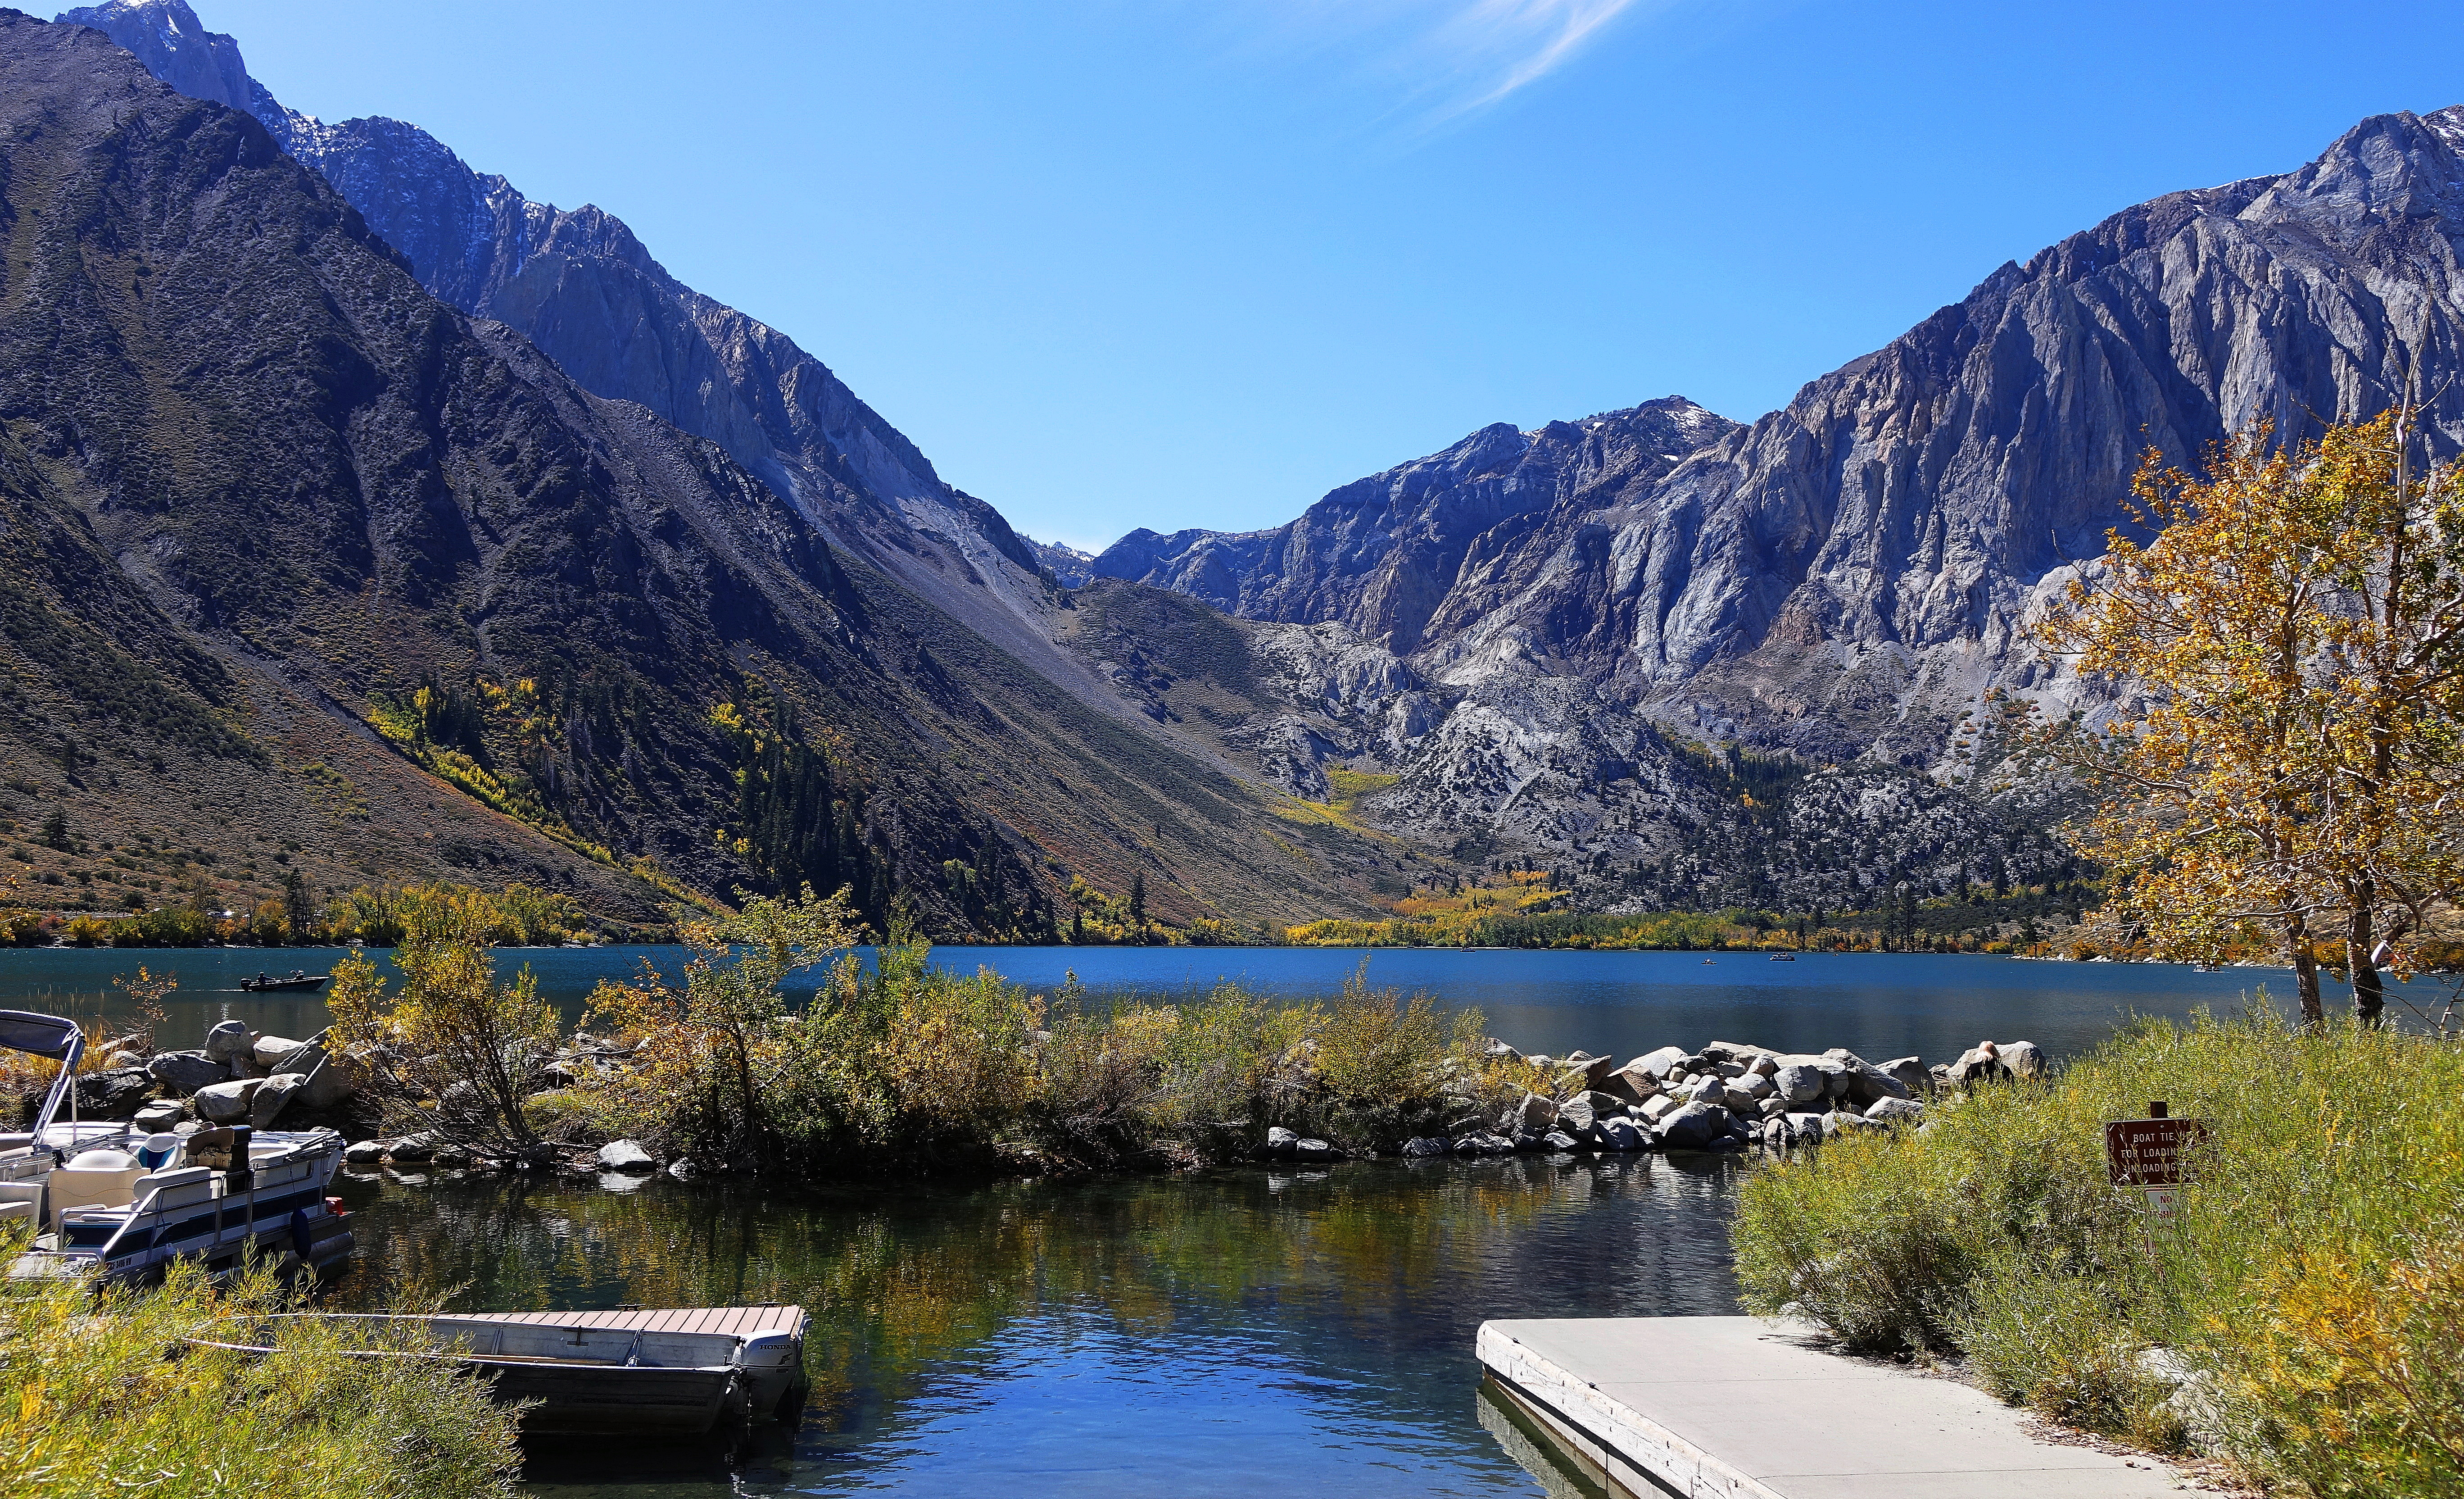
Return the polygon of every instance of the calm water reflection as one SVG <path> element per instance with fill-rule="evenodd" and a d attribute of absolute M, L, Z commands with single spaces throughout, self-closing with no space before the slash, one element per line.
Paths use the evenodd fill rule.
<path fill-rule="evenodd" d="M 1480 1425 L 1471 1334 L 1486 1317 L 1729 1312 L 1735 1306 L 1724 1231 L 1736 1166 L 1642 1158 L 1363 1163 L 1293 1175 L 1243 1170 L 1176 1179 L 791 1192 L 742 1185 L 688 1186 L 660 1179 L 625 1192 L 575 1184 L 462 1179 L 415 1184 L 361 1177 L 346 1184 L 363 1240 L 358 1264 L 335 1292 L 344 1306 L 389 1307 L 405 1295 L 454 1287 L 453 1305 L 472 1309 L 582 1308 L 634 1302 L 796 1301 L 812 1312 L 814 1394 L 803 1430 L 758 1452 L 735 1481 L 752 1492 L 1176 1494 L 1529 1494 L 1537 1488 Z M 545 1494 L 716 1495 L 730 1491 L 725 1474 L 645 1470 L 643 1455 L 558 1453 L 534 1469 Z"/>

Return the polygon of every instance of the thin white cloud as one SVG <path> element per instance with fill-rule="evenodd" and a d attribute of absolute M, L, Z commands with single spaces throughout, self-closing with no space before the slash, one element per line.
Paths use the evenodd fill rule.
<path fill-rule="evenodd" d="M 1684 0 L 1285 0 L 1238 13 L 1246 18 L 1246 45 L 1275 53 L 1347 59 L 1345 70 L 1387 97 L 1386 114 L 1423 130 L 1483 111 L 1561 70 L 1631 11 L 1667 10 Z"/>
<path fill-rule="evenodd" d="M 1571 59 L 1639 0 L 1474 0 L 1458 6 L 1433 40 L 1461 60 L 1460 72 L 1468 79 L 1485 78 L 1485 86 L 1438 111 L 1442 117 L 1465 114 L 1485 108 L 1549 75 Z"/>

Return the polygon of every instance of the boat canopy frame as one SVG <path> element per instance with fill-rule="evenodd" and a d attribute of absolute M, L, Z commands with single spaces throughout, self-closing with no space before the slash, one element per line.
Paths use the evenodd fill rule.
<path fill-rule="evenodd" d="M 56 1062 L 61 1066 L 32 1125 L 32 1137 L 38 1145 L 74 1086 L 77 1067 L 86 1046 L 82 1028 L 74 1020 L 26 1011 L 0 1008 L 0 1047 Z"/>

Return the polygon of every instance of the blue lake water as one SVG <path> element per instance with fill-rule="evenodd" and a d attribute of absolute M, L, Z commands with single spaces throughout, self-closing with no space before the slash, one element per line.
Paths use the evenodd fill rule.
<path fill-rule="evenodd" d="M 1494 1034 L 1528 1051 L 1562 1054 L 1576 1048 L 1626 1057 L 1664 1045 L 1733 1040 L 1795 1050 L 1843 1046 L 1873 1061 L 1911 1054 L 1943 1061 L 1981 1040 L 2035 1040 L 2057 1056 L 2091 1047 L 2128 1014 L 2182 1016 L 2200 1006 L 2235 1011 L 2263 985 L 2279 1005 L 2290 1001 L 2290 971 L 2252 968 L 2204 974 L 2185 965 L 2053 962 L 1981 956 L 1808 954 L 1790 963 L 1744 953 L 1714 954 L 1254 948 L 942 948 L 935 960 L 964 973 L 984 965 L 1032 988 L 1056 988 L 1072 970 L 1095 999 L 1188 996 L 1225 980 L 1293 1000 L 1330 996 L 1364 963 L 1371 984 L 1429 993 L 1446 1006 L 1478 1005 Z M 325 1025 L 323 1003 L 314 996 L 253 997 L 236 984 L 262 970 L 325 972 L 343 953 L 312 949 L 74 950 L 0 950 L 0 1005 L 84 1015 L 112 1012 L 111 979 L 144 966 L 178 976 L 165 1046 L 194 1045 L 216 1020 L 234 1017 L 274 1034 L 309 1035 Z M 499 949 L 499 970 L 531 967 L 544 994 L 574 1017 L 598 981 L 633 974 L 645 960 L 676 974 L 678 948 Z M 2423 982 L 2398 989 L 2427 1009 L 2444 1001 L 2444 986 Z"/>
<path fill-rule="evenodd" d="M 1495 1317 L 1720 1313 L 1735 1309 L 1725 1228 L 1745 1163 L 1644 1157 L 1353 1163 L 1324 1171 L 1230 1170 L 1172 1179 L 897 1185 L 346 1177 L 363 1249 L 331 1293 L 339 1306 L 381 1309 L 436 1293 L 470 1311 L 781 1300 L 811 1310 L 816 1390 L 800 1430 L 769 1433 L 749 1456 L 611 1448 L 541 1453 L 528 1476 L 554 1499 L 715 1499 L 737 1493 L 1537 1495 L 1544 1486 L 1509 1456 L 1469 1353 L 1479 1322 Z M 2090 1047 L 2126 1015 L 2237 1010 L 2261 983 L 2284 999 L 2289 974 L 1957 957 L 1699 955 L 1281 949 L 940 949 L 937 960 L 1050 989 L 1073 969 L 1095 999 L 1186 995 L 1226 979 L 1296 1001 L 1333 994 L 1365 959 L 1369 981 L 1483 1009 L 1490 1031 L 1529 1051 L 1615 1053 L 1720 1039 L 1941 1061 L 1981 1039 L 2035 1039 L 2059 1056 Z M 325 970 L 332 951 L 0 951 L 0 1005 L 107 1014 L 110 978 L 144 965 L 179 974 L 164 1044 L 189 1045 L 224 1016 L 297 1037 L 325 1024 L 314 997 L 253 999 L 235 984 L 261 968 Z M 527 965 L 569 1016 L 599 979 L 679 961 L 675 949 L 503 950 L 500 968 Z"/>

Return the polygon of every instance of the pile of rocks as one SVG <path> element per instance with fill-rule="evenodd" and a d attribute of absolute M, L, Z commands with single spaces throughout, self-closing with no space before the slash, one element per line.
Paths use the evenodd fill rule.
<path fill-rule="evenodd" d="M 2033 1042 L 1983 1043 L 1951 1063 L 1927 1067 L 1915 1055 L 1875 1065 L 1841 1047 L 1817 1054 L 1785 1053 L 1743 1043 L 1714 1042 L 1697 1051 L 1667 1046 L 1617 1067 L 1612 1058 L 1578 1051 L 1570 1057 L 1527 1056 L 1501 1042 L 1490 1043 L 1491 1061 L 1528 1069 L 1531 1078 L 1519 1099 L 1450 1138 L 1418 1137 L 1403 1147 L 1406 1156 L 1658 1150 L 1741 1153 L 1757 1145 L 1779 1152 L 1842 1133 L 1924 1119 L 1926 1097 L 1982 1081 L 2043 1072 L 2044 1056 Z"/>
<path fill-rule="evenodd" d="M 144 1076 L 173 1096 L 140 1108 L 135 1116 L 139 1124 L 165 1130 L 189 1117 L 208 1125 L 250 1124 L 257 1128 L 270 1128 L 292 1103 L 320 1111 L 346 1102 L 361 1090 L 360 1069 L 350 1057 L 328 1055 L 324 1034 L 302 1041 L 256 1032 L 238 1021 L 222 1021 L 209 1032 L 203 1048 L 158 1052 L 143 1064 Z"/>

